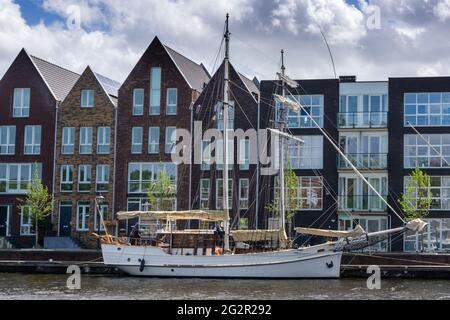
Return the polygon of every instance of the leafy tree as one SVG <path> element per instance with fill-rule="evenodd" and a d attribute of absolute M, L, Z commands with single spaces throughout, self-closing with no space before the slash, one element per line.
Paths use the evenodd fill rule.
<path fill-rule="evenodd" d="M 31 222 L 35 229 L 35 247 L 38 248 L 39 234 L 39 228 L 44 226 L 43 223 L 46 219 L 52 212 L 53 208 L 53 198 L 51 194 L 49 194 L 47 187 L 44 187 L 39 176 L 38 164 L 34 164 L 34 169 L 33 178 L 30 185 L 25 199 L 17 199 L 22 203 L 18 207 L 21 212 L 28 212 L 29 215 L 31 215 Z"/>
<path fill-rule="evenodd" d="M 398 201 L 407 220 L 413 220 L 418 218 L 422 219 L 427 217 L 429 213 L 429 210 L 432 204 L 432 198 L 430 190 L 430 177 L 424 172 L 417 167 L 410 175 L 407 183 L 405 192 Z"/>
<path fill-rule="evenodd" d="M 172 199 L 176 196 L 175 187 L 169 176 L 164 173 L 166 172 L 160 171 L 158 178 L 151 184 L 148 190 L 147 195 L 149 207 L 153 210 L 169 211 L 172 210 Z"/>
<path fill-rule="evenodd" d="M 298 178 L 295 173 L 290 164 L 289 163 L 284 172 L 284 176 L 285 184 L 284 182 L 285 190 L 285 219 L 287 223 L 291 226 L 296 212 L 299 208 L 299 204 L 297 191 L 298 187 Z M 265 206 L 266 210 L 274 216 L 272 217 L 279 217 L 280 190 L 275 192 L 274 200 Z"/>

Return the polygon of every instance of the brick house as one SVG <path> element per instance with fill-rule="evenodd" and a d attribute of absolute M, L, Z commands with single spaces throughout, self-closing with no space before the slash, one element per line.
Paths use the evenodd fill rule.
<path fill-rule="evenodd" d="M 205 86 L 210 77 L 203 65 L 194 62 L 161 43 L 159 39 L 155 37 L 119 90 L 118 131 L 117 146 L 118 150 L 115 200 L 116 204 L 116 211 L 145 209 L 147 202 L 147 190 L 152 181 L 156 178 L 159 172 L 163 171 L 170 176 L 177 189 L 177 198 L 173 200 L 173 208 L 178 210 L 189 209 L 190 205 L 189 196 L 191 186 L 190 179 L 190 165 L 175 165 L 172 161 L 171 155 L 173 144 L 174 131 L 178 128 L 191 129 L 191 106 Z"/>
<path fill-rule="evenodd" d="M 59 237 L 70 237 L 83 247 L 94 247 L 97 242 L 92 232 L 100 233 L 103 229 L 99 213 L 101 212 L 105 221 L 112 221 L 114 214 L 114 162 L 116 151 L 117 100 L 119 83 L 95 72 L 88 66 L 58 109 L 56 145 L 55 196 L 56 213 L 53 228 Z M 104 197 L 103 201 L 96 202 L 96 197 L 100 195 Z"/>
<path fill-rule="evenodd" d="M 31 247 L 34 243 L 34 227 L 26 210 L 20 211 L 18 198 L 22 198 L 26 193 L 34 172 L 34 164 L 37 163 L 40 177 L 51 194 L 53 190 L 55 119 L 57 106 L 66 96 L 78 78 L 78 74 L 28 54 L 23 48 L 3 77 L 0 84 L 0 238 L 7 238 L 10 243 L 18 248 Z"/>

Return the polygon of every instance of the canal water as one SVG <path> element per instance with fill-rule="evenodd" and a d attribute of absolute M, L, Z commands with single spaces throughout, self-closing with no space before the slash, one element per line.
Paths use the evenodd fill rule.
<path fill-rule="evenodd" d="M 396 299 L 400 300 L 417 299 L 450 300 L 450 280 L 382 280 L 380 290 L 368 290 L 365 279 L 317 280 L 215 280 L 191 279 L 168 279 L 94 276 L 81 276 L 81 290 L 71 290 L 66 287 L 67 275 L 40 275 L 0 274 L 0 300 L 11 299 L 37 299 L 50 300 L 93 299 L 119 300 L 124 299 L 157 299 L 202 300 L 213 299 L 238 300 L 307 299 L 347 299 L 351 300 L 362 299 Z"/>

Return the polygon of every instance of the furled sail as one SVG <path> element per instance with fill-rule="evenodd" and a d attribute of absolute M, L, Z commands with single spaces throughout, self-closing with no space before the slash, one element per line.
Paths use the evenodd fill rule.
<path fill-rule="evenodd" d="M 360 237 L 365 234 L 365 231 L 359 224 L 354 230 L 348 231 L 325 230 L 320 229 L 304 228 L 295 228 L 295 230 L 299 233 L 307 235 L 311 235 L 327 237 L 334 238 L 356 238 Z"/>
<path fill-rule="evenodd" d="M 272 241 L 276 240 L 287 241 L 286 233 L 281 230 L 235 230 L 230 233 L 236 242 L 263 241 Z"/>
<path fill-rule="evenodd" d="M 198 220 L 214 222 L 220 222 L 229 220 L 229 216 L 227 212 L 223 211 L 213 211 L 195 210 L 190 211 L 143 211 L 121 212 L 117 213 L 118 220 L 125 220 L 137 218 L 152 220 Z"/>

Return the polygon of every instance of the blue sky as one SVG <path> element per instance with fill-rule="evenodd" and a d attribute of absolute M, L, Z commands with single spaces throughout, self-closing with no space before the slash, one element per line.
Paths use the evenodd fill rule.
<path fill-rule="evenodd" d="M 231 14 L 230 26 L 232 31 L 232 63 L 243 73 L 250 77 L 256 76 L 261 79 L 273 78 L 278 68 L 280 48 L 285 50 L 288 69 L 291 76 L 297 78 L 326 78 L 333 77 L 329 54 L 318 28 L 319 24 L 325 34 L 332 50 L 338 75 L 353 74 L 361 80 L 385 80 L 390 76 L 433 76 L 450 74 L 450 43 L 447 38 L 450 27 L 450 0 L 357 0 L 157 0 L 0 0 L 0 76 L 4 73 L 23 46 L 31 53 L 80 73 L 90 64 L 95 70 L 119 81 L 123 81 L 154 37 L 158 36 L 163 42 L 197 62 L 203 62 L 210 72 L 214 72 L 215 55 L 222 37 L 223 24 L 226 11 Z M 80 10 L 80 28 L 69 28 L 67 22 L 70 17 L 68 9 L 75 6 Z M 371 28 L 368 24 L 373 15 L 370 4 L 380 8 L 379 27 Z"/>

